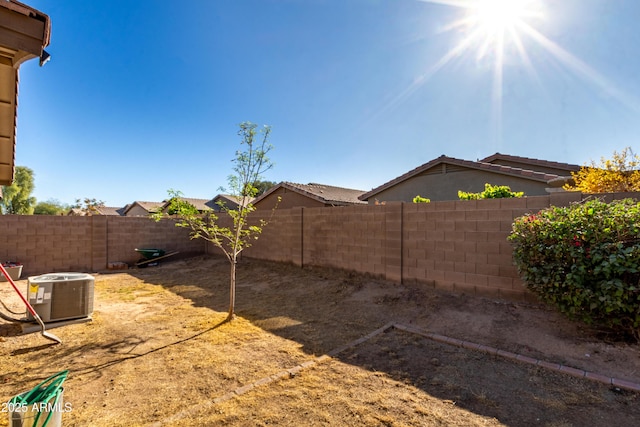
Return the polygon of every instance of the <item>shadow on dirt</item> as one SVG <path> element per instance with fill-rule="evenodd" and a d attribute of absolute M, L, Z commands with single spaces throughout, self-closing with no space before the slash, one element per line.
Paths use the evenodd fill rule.
<path fill-rule="evenodd" d="M 621 393 L 602 384 L 555 373 L 492 356 L 439 343 L 401 331 L 390 331 L 342 352 L 336 356 L 342 362 L 385 373 L 400 382 L 478 414 L 496 418 L 509 425 L 598 425 L 610 418 L 612 411 L 616 412 L 618 425 L 632 425 L 640 416 L 639 395 L 631 392 Z M 351 273 L 327 269 L 301 268 L 290 265 L 245 259 L 237 267 L 236 314 L 265 330 L 301 344 L 307 354 L 317 356 L 328 353 L 365 335 L 391 321 L 415 325 L 425 329 L 438 317 L 439 302 L 458 297 L 369 278 Z M 229 288 L 228 278 L 229 266 L 226 259 L 198 257 L 164 266 L 127 272 L 147 282 L 160 285 L 200 306 L 224 313 L 228 308 Z M 501 312 L 485 313 L 485 322 L 479 328 L 499 327 L 513 321 L 513 313 L 506 309 Z"/>

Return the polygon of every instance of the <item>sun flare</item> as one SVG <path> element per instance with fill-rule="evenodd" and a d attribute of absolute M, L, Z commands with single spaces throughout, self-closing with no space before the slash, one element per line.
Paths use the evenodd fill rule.
<path fill-rule="evenodd" d="M 549 6 L 550 0 L 417 0 L 426 3 L 447 6 L 463 10 L 457 18 L 441 27 L 439 33 L 452 33 L 457 40 L 441 57 L 437 58 L 403 90 L 389 102 L 385 109 L 391 109 L 414 93 L 434 76 L 449 64 L 462 61 L 469 66 L 476 57 L 472 67 L 467 67 L 477 74 L 490 70 L 492 77 L 491 104 L 491 131 L 495 146 L 501 144 L 503 106 L 503 87 L 506 69 L 517 67 L 524 70 L 541 88 L 544 68 L 550 63 L 558 64 L 578 77 L 594 86 L 607 97 L 613 98 L 634 111 L 640 111 L 640 102 L 615 86 L 606 78 L 580 59 L 543 34 L 542 29 L 550 24 L 549 20 L 553 11 Z"/>
<path fill-rule="evenodd" d="M 513 28 L 532 15 L 531 2 L 524 0 L 479 0 L 475 6 L 471 9 L 470 17 L 471 21 L 489 33 L 501 32 Z"/>
<path fill-rule="evenodd" d="M 481 58 L 490 53 L 496 58 L 501 57 L 507 44 L 514 45 L 522 56 L 523 50 L 521 40 L 521 33 L 533 25 L 531 21 L 539 20 L 543 17 L 540 8 L 540 1 L 532 0 L 477 0 L 468 4 L 465 18 L 455 24 L 459 27 L 465 27 L 466 31 L 479 47 L 477 57 Z"/>

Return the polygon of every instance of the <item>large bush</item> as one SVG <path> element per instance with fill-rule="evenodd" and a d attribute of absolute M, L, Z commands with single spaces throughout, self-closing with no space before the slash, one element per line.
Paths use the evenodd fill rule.
<path fill-rule="evenodd" d="M 513 224 L 513 232 L 508 238 L 514 245 L 514 259 L 526 286 L 544 301 L 556 306 L 562 313 L 590 324 L 630 334 L 640 341 L 640 203 L 629 199 L 608 204 L 596 199 L 567 207 L 551 207 L 534 214 L 517 218 Z"/>
<path fill-rule="evenodd" d="M 573 191 L 580 191 L 584 193 L 630 192 L 640 191 L 640 156 L 634 153 L 629 146 L 619 153 L 614 151 L 611 159 L 601 158 L 600 163 L 592 161 L 590 166 L 584 166 L 579 171 L 571 173 L 574 182 L 564 186 L 565 189 Z"/>

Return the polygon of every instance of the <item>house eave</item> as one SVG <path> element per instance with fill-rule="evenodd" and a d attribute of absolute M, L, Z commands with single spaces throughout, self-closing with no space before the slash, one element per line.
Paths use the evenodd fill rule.
<path fill-rule="evenodd" d="M 15 166 L 16 127 L 17 121 L 18 69 L 21 64 L 30 59 L 45 57 L 44 48 L 49 45 L 50 37 L 50 19 L 46 14 L 14 0 L 10 1 L 0 1 L 0 185 L 10 185 L 13 181 Z"/>

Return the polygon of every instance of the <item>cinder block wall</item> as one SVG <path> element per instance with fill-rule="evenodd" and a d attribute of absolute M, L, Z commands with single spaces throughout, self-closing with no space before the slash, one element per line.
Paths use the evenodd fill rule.
<path fill-rule="evenodd" d="M 252 223 L 257 223 L 261 215 L 270 221 L 259 238 L 244 252 L 245 256 L 306 266 L 310 265 L 332 267 L 375 275 L 397 282 L 417 283 L 436 288 L 513 300 L 532 299 L 519 279 L 512 257 L 512 248 L 507 240 L 514 218 L 551 206 L 565 206 L 592 196 L 576 193 L 562 192 L 525 198 L 470 201 L 448 201 L 419 204 L 395 202 L 380 206 L 299 208 L 257 211 L 252 216 Z M 18 261 L 24 264 L 23 276 L 65 271 L 81 271 L 92 272 L 105 270 L 109 262 L 121 261 L 133 264 L 139 257 L 134 248 L 153 247 L 189 254 L 219 252 L 213 246 L 200 239 L 190 240 L 186 229 L 176 227 L 171 220 L 156 222 L 148 218 L 104 216 L 81 217 L 0 215 L 0 261 Z M 607 201 L 629 197 L 640 199 L 640 193 L 616 193 L 602 196 Z"/>
<path fill-rule="evenodd" d="M 0 261 L 17 261 L 23 264 L 23 276 L 28 275 L 60 271 L 94 271 L 93 261 L 94 249 L 105 251 L 101 248 L 94 248 L 94 243 L 93 217 L 35 216 L 13 215 L 1 215 L 0 220 Z"/>
<path fill-rule="evenodd" d="M 0 261 L 17 261 L 23 264 L 23 277 L 53 272 L 73 271 L 86 272 L 94 272 L 106 270 L 108 263 L 117 261 L 134 263 L 141 257 L 133 249 L 147 247 L 159 247 L 168 251 L 179 251 L 183 253 L 204 253 L 207 245 L 201 240 L 189 240 L 187 230 L 176 227 L 173 222 L 165 220 L 158 223 L 148 218 L 101 216 L 79 217 L 75 216 L 13 215 L 0 215 Z"/>
<path fill-rule="evenodd" d="M 303 265 L 303 229 L 303 212 L 311 210 L 316 210 L 318 208 L 299 208 L 279 209 L 272 213 L 269 211 L 269 216 L 265 217 L 268 222 L 258 239 L 251 242 L 252 246 L 246 251 L 253 257 L 268 260 L 282 262 L 289 262 L 299 266 Z M 254 219 L 252 225 L 260 215 L 253 215 Z"/>
<path fill-rule="evenodd" d="M 423 283 L 447 290 L 508 299 L 527 299 L 529 295 L 519 278 L 518 272 L 513 263 L 512 247 L 507 238 L 511 231 L 513 220 L 517 217 L 549 206 L 551 196 L 542 196 L 517 199 L 502 199 L 471 201 L 456 201 L 425 204 L 405 204 L 404 209 L 403 250 L 403 279 Z"/>
<path fill-rule="evenodd" d="M 435 202 L 428 204 L 419 204 L 395 202 L 377 206 L 356 206 L 337 208 L 302 208 L 278 211 L 259 239 L 243 254 L 250 257 L 289 262 L 299 265 L 329 266 L 379 276 L 396 282 L 419 283 L 436 288 L 512 300 L 533 299 L 520 280 L 512 259 L 512 247 L 507 240 L 513 221 L 516 217 L 554 205 L 563 206 L 582 200 L 581 193 L 562 193 L 516 199 Z"/>
<path fill-rule="evenodd" d="M 142 257 L 134 250 L 138 248 L 159 248 L 169 252 L 177 251 L 181 254 L 187 254 L 204 253 L 206 249 L 206 242 L 201 239 L 190 240 L 188 229 L 178 227 L 170 220 L 163 220 L 159 222 L 143 217 L 122 217 L 110 216 L 101 218 L 107 218 L 107 238 L 108 258 L 106 262 L 120 261 L 130 263 L 134 263 Z"/>

